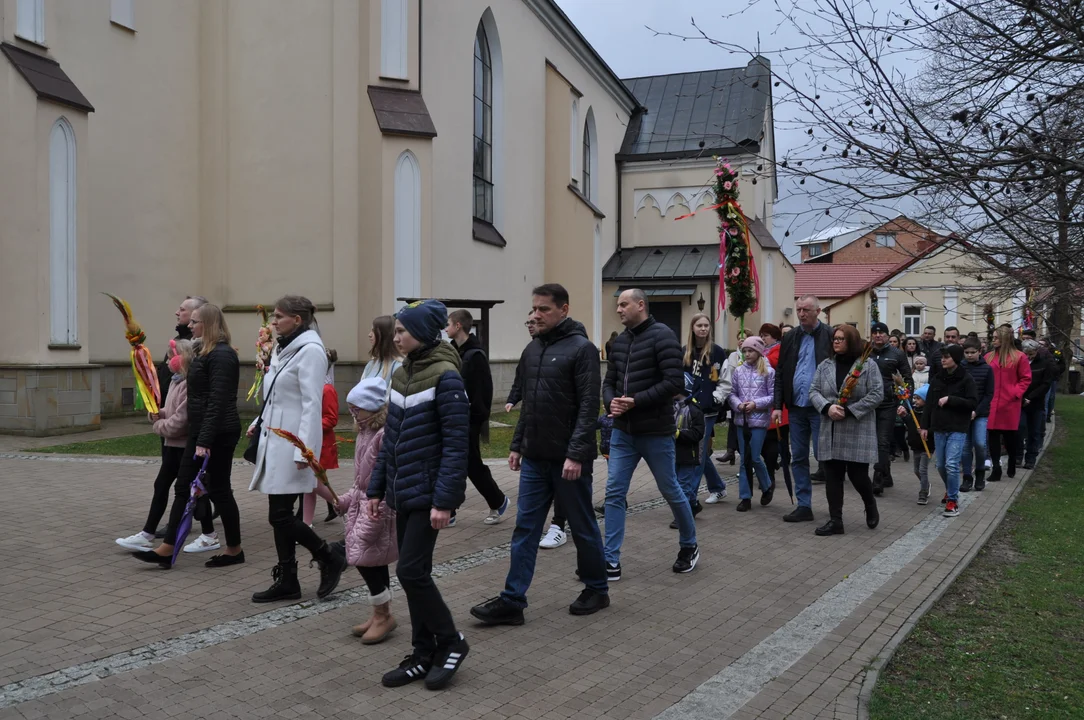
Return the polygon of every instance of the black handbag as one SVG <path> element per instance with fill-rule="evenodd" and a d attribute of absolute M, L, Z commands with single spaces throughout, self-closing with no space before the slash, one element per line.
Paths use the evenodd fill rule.
<path fill-rule="evenodd" d="M 276 374 L 272 381 L 267 393 L 267 398 L 261 411 L 255 422 L 253 435 L 249 439 L 249 444 L 243 454 L 243 458 L 250 463 L 255 464 L 262 430 L 262 421 L 263 415 L 272 397 L 274 386 L 278 378 L 293 359 L 291 356 L 283 365 Z"/>

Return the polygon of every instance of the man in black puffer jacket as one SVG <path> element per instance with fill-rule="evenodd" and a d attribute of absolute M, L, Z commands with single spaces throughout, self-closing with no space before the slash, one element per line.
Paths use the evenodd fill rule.
<path fill-rule="evenodd" d="M 532 580 L 540 540 L 551 501 L 560 497 L 577 548 L 579 575 L 586 588 L 568 610 L 575 615 L 588 615 L 610 606 L 600 530 L 591 505 L 593 462 L 597 455 L 596 426 L 599 403 L 600 365 L 598 349 L 590 342 L 582 324 L 568 317 L 568 293 L 560 284 L 547 284 L 534 289 L 532 303 L 535 326 L 534 338 L 523 352 L 519 363 L 523 405 L 510 447 L 509 468 L 521 471 L 516 525 L 512 538 L 510 567 L 504 591 L 496 598 L 471 609 L 471 615 L 487 624 L 522 625 L 526 594 Z"/>
<path fill-rule="evenodd" d="M 607 574 L 612 582 L 621 577 L 620 552 L 624 537 L 627 496 L 632 476 L 641 458 L 646 459 L 660 491 L 670 506 L 678 525 L 680 550 L 673 572 L 688 573 L 694 568 L 699 558 L 692 509 L 676 478 L 675 457 L 673 399 L 684 391 L 683 359 L 679 342 L 673 332 L 648 314 L 646 297 L 642 290 L 630 289 L 621 294 L 618 301 L 618 315 L 626 329 L 614 342 L 603 387 L 604 406 L 614 418 L 605 505 Z"/>
<path fill-rule="evenodd" d="M 893 375 L 900 374 L 908 388 L 913 388 L 913 381 L 909 363 L 903 351 L 889 344 L 889 333 L 888 326 L 880 321 L 871 326 L 871 343 L 872 347 L 870 358 L 879 367 L 884 389 L 884 397 L 876 412 L 876 419 L 878 446 L 878 462 L 875 466 L 872 484 L 875 495 L 881 495 L 884 488 L 893 487 L 891 472 L 891 450 L 892 436 L 900 403 L 895 393 Z M 931 367 L 931 378 L 937 373 Z"/>

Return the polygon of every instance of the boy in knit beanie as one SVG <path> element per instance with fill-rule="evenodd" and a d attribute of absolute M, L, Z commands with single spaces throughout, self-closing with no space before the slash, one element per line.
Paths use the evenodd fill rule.
<path fill-rule="evenodd" d="M 445 687 L 462 664 L 470 648 L 457 627 L 431 575 L 433 553 L 439 530 L 449 527 L 452 512 L 463 502 L 467 477 L 469 405 L 460 371 L 460 356 L 449 343 L 441 341 L 440 334 L 447 323 L 447 308 L 436 300 L 425 300 L 405 306 L 396 316 L 395 343 L 405 361 L 394 373 L 383 443 L 367 490 L 369 516 L 378 518 L 382 499 L 395 514 L 399 552 L 397 575 L 408 601 L 412 628 L 412 653 L 382 678 L 385 687 L 398 687 L 423 679 L 431 691 Z"/>

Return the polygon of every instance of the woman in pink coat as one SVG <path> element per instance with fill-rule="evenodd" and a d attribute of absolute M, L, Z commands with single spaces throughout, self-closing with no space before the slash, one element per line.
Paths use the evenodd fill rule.
<path fill-rule="evenodd" d="M 1011 328 L 1002 326 L 996 330 L 993 339 L 993 351 L 987 354 L 985 359 L 992 369 L 994 382 L 994 391 L 987 428 L 988 432 L 988 445 L 993 467 L 988 482 L 995 482 L 1001 479 L 1000 457 L 1003 439 L 1008 451 L 1008 477 L 1014 477 L 1016 468 L 1017 434 L 1022 406 L 1022 399 L 1031 381 L 1030 363 L 1025 355 L 1014 347 Z"/>
<path fill-rule="evenodd" d="M 353 634 L 362 638 L 363 644 L 375 644 L 383 641 L 398 626 L 390 611 L 391 594 L 389 565 L 398 559 L 395 514 L 382 503 L 378 519 L 372 518 L 367 511 L 367 489 L 381 447 L 387 415 L 387 384 L 381 377 L 362 379 L 348 394 L 347 402 L 358 432 L 355 453 L 355 482 L 352 489 L 339 497 L 338 512 L 345 516 L 347 562 L 358 569 L 368 587 L 373 613 L 368 621 L 351 629 Z"/>

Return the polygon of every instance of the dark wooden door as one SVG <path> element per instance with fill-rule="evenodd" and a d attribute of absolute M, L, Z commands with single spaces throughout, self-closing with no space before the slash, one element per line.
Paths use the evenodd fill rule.
<path fill-rule="evenodd" d="M 650 303 L 650 312 L 658 322 L 665 324 L 673 330 L 680 343 L 683 342 L 682 335 L 682 301 L 656 301 Z"/>

